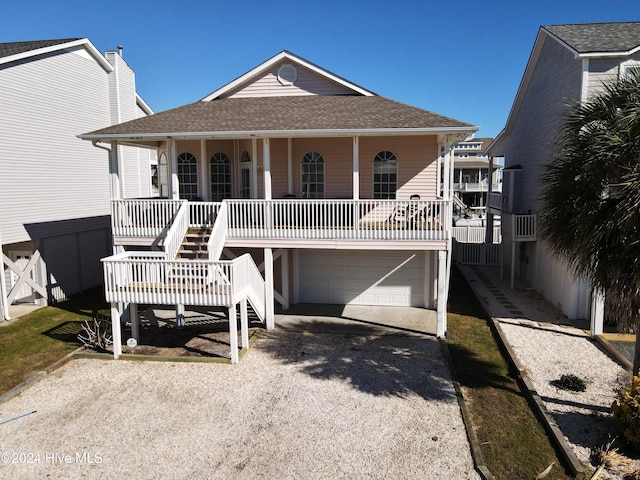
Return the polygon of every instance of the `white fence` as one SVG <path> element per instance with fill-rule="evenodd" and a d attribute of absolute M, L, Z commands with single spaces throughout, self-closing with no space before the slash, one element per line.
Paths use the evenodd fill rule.
<path fill-rule="evenodd" d="M 470 243 L 460 243 L 454 240 L 453 245 L 453 258 L 457 263 L 471 265 L 499 265 L 502 244 Z"/>

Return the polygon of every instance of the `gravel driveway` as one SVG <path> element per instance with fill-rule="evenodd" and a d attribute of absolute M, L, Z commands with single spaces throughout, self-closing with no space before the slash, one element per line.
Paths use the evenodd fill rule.
<path fill-rule="evenodd" d="M 335 325 L 330 332 L 298 331 L 285 326 L 261 335 L 238 365 L 87 360 L 74 360 L 0 407 L 0 422 L 34 411 L 36 412 L 0 425 L 0 478 L 118 478 L 305 479 L 328 478 L 477 479 L 452 382 L 438 341 L 430 336 L 407 334 L 377 327 L 361 327 L 355 332 L 347 326 Z"/>

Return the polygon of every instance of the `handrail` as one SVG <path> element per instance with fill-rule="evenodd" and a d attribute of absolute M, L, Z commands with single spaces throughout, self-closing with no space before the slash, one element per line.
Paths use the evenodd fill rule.
<path fill-rule="evenodd" d="M 187 201 L 181 205 L 176 214 L 171 227 L 167 233 L 163 243 L 163 250 L 168 260 L 172 260 L 176 258 L 178 252 L 190 224 L 190 209 Z"/>
<path fill-rule="evenodd" d="M 227 203 L 222 203 L 218 209 L 215 223 L 213 224 L 213 228 L 207 244 L 208 260 L 217 260 L 219 259 L 224 247 L 224 243 L 227 233 Z"/>
<path fill-rule="evenodd" d="M 266 316 L 266 304 L 265 285 L 264 280 L 253 260 L 249 254 L 243 254 L 243 255 L 231 261 L 233 265 L 232 272 L 232 283 L 233 299 L 235 303 L 246 297 L 251 303 L 255 312 L 262 321 Z"/>

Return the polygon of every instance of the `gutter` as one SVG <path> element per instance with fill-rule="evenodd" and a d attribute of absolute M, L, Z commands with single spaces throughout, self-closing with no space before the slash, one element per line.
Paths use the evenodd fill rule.
<path fill-rule="evenodd" d="M 411 135 L 438 134 L 444 135 L 451 134 L 472 134 L 480 129 L 476 126 L 467 126 L 465 127 L 453 127 L 443 128 L 439 127 L 427 128 L 391 128 L 369 129 L 356 129 L 278 130 L 234 131 L 170 132 L 130 134 L 121 133 L 117 134 L 85 134 L 77 136 L 85 140 L 100 141 L 121 140 L 144 141 L 156 141 L 170 138 L 175 140 L 182 139 L 206 139 L 214 137 L 225 138 L 286 138 L 307 137 L 311 135 L 315 137 L 341 137 L 364 136 L 388 136 Z"/>

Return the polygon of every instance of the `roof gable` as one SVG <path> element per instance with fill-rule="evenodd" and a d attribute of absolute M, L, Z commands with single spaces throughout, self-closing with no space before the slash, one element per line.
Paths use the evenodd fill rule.
<path fill-rule="evenodd" d="M 371 96 L 373 93 L 287 51 L 283 51 L 236 79 L 205 97 L 201 101 L 209 101 L 222 98 L 239 97 L 247 97 L 308 95 L 343 95 L 347 94 Z"/>
<path fill-rule="evenodd" d="M 630 55 L 640 50 L 640 22 L 618 22 L 614 23 L 601 23 L 554 25 L 541 27 L 547 32 L 580 56 L 593 56 Z"/>
<path fill-rule="evenodd" d="M 62 50 L 70 50 L 84 48 L 88 54 L 102 66 L 106 71 L 111 72 L 113 68 L 100 52 L 91 43 L 87 38 L 70 38 L 68 39 L 46 40 L 19 42 L 0 43 L 0 65 L 18 61 Z"/>

